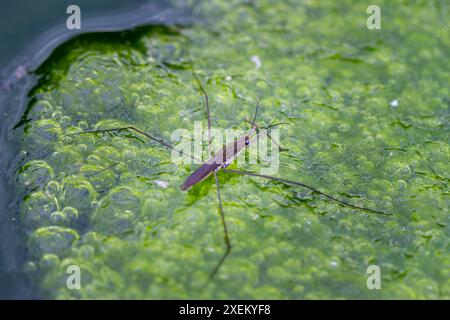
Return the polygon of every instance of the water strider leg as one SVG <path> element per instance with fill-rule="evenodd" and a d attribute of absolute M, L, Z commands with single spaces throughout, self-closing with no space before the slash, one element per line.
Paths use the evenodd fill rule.
<path fill-rule="evenodd" d="M 221 219 L 222 227 L 223 225 L 224 238 L 226 249 L 224 253 L 210 274 L 209 279 L 212 280 L 228 256 L 232 248 L 228 233 L 221 197 L 220 188 L 218 179 L 217 174 L 217 170 L 214 170 L 214 176 L 216 185 L 218 202 L 219 206 L 219 212 Z M 204 97 L 207 115 L 208 127 L 208 148 L 209 156 L 213 155 L 212 154 L 211 149 L 211 121 L 209 103 L 209 99 L 207 94 L 196 74 L 193 71 L 193 75 Z"/>
<path fill-rule="evenodd" d="M 93 177 L 102 173 L 103 172 L 108 170 L 118 165 L 121 162 L 114 162 L 113 164 L 109 165 L 106 167 L 98 171 L 91 174 L 87 175 L 89 177 Z"/>
<path fill-rule="evenodd" d="M 256 120 L 259 107 L 260 107 L 259 103 L 259 99 L 258 97 L 254 117 L 251 123 L 250 121 L 249 121 L 245 118 L 244 117 L 244 122 L 251 124 L 251 130 L 250 128 L 249 135 L 253 128 L 257 130 L 260 128 L 256 123 Z M 280 151 L 287 150 L 289 149 L 283 149 L 271 136 L 267 131 L 269 127 L 265 128 L 262 128 L 266 130 L 265 134 L 266 134 L 273 143 L 278 147 Z"/>
<path fill-rule="evenodd" d="M 266 175 L 258 174 L 246 171 L 227 169 L 223 169 L 224 172 L 234 173 L 236 174 L 245 175 L 263 178 L 280 182 L 286 184 L 290 185 L 299 186 L 309 189 L 319 194 L 324 197 L 336 202 L 342 205 L 350 207 L 355 209 L 362 210 L 378 214 L 391 215 L 391 213 L 375 210 L 360 206 L 354 205 L 336 198 L 332 196 L 322 192 L 317 189 L 302 183 L 298 182 L 270 176 Z"/>
<path fill-rule="evenodd" d="M 284 151 L 289 149 L 282 148 L 271 136 L 268 132 L 268 129 L 265 129 L 266 131 L 265 133 L 272 142 L 278 147 L 280 151 Z M 251 122 L 249 120 L 245 119 L 244 118 L 244 122 L 251 124 L 252 123 L 252 127 L 258 130 L 258 129 L 262 128 L 255 122 Z M 264 128 L 262 129 L 264 130 Z"/>
<path fill-rule="evenodd" d="M 99 133 L 112 132 L 129 131 L 127 132 L 133 131 L 143 135 L 151 140 L 160 144 L 169 149 L 179 152 L 183 153 L 182 151 L 178 150 L 171 145 L 162 140 L 163 139 L 156 138 L 149 134 L 133 126 L 127 126 L 125 127 L 118 127 L 105 129 L 89 130 L 73 133 L 67 134 L 67 136 L 83 134 Z M 196 161 L 201 161 L 197 159 L 193 156 L 189 155 L 190 158 Z"/>
<path fill-rule="evenodd" d="M 201 82 L 193 70 L 193 75 L 204 97 L 207 115 L 208 129 L 208 152 L 209 152 L 208 156 L 210 156 L 212 155 L 211 148 L 211 141 L 212 143 L 211 134 L 211 121 L 209 103 L 209 98 Z"/>
<path fill-rule="evenodd" d="M 251 123 L 251 128 L 248 134 L 249 136 L 253 128 L 257 129 L 259 127 L 255 126 L 255 123 L 257 116 L 258 111 L 260 106 L 259 103 L 259 98 L 257 98 L 257 102 L 256 104 L 255 111 L 253 119 Z"/>
<path fill-rule="evenodd" d="M 223 227 L 224 237 L 226 248 L 225 252 L 214 268 L 212 272 L 210 274 L 210 280 L 214 278 L 221 266 L 224 262 L 228 256 L 232 248 L 228 233 L 227 227 L 225 219 L 221 197 L 219 183 L 217 174 L 217 170 L 215 170 L 214 173 L 215 180 L 219 205 L 219 213 L 221 218 L 221 222 Z"/>

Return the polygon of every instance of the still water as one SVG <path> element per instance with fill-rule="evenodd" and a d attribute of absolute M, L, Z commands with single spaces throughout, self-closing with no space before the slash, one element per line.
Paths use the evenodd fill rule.
<path fill-rule="evenodd" d="M 18 141 L 12 129 L 25 109 L 27 102 L 27 92 L 36 82 L 33 72 L 51 53 L 58 45 L 80 33 L 100 31 L 114 31 L 132 28 L 143 24 L 156 23 L 160 24 L 187 23 L 189 19 L 189 10 L 176 10 L 163 0 L 102 0 L 96 1 L 80 0 L 75 2 L 81 9 L 82 24 L 80 30 L 68 30 L 66 26 L 67 8 L 74 1 L 64 0 L 44 0 L 39 2 L 27 0 L 3 1 L 0 16 L 0 137 L 0 165 L 2 172 L 0 183 L 0 298 L 35 298 L 41 295 L 30 285 L 21 270 L 26 252 L 22 241 L 19 223 L 15 218 L 17 210 L 16 204 L 19 200 L 11 189 L 14 163 L 17 161 Z"/>

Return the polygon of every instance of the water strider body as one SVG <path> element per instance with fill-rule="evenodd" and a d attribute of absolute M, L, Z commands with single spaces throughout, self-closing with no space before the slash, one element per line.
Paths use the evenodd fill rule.
<path fill-rule="evenodd" d="M 235 141 L 233 141 L 224 146 L 219 152 L 212 156 L 204 163 L 193 173 L 191 174 L 181 186 L 181 190 L 185 191 L 189 189 L 196 184 L 202 181 L 208 177 L 215 172 L 221 169 L 225 169 L 229 164 L 233 162 L 236 157 L 250 144 L 251 139 L 255 137 L 256 133 L 256 129 L 252 128 L 248 134 Z"/>

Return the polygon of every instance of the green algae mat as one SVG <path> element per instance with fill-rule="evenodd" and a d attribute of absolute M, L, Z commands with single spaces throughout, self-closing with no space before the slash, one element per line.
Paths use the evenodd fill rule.
<path fill-rule="evenodd" d="M 186 26 L 148 26 L 125 32 L 81 35 L 59 47 L 36 72 L 38 82 L 29 95 L 29 106 L 17 128 L 23 131 L 21 143 L 24 158 L 17 170 L 17 187 L 23 195 L 18 216 L 26 235 L 28 261 L 23 270 L 32 277 L 46 298 L 239 299 L 399 299 L 450 299 L 449 142 L 450 96 L 448 59 L 450 52 L 449 5 L 444 1 L 379 1 L 382 29 L 369 30 L 366 25 L 368 4 L 352 1 L 215 1 L 192 4 L 195 24 Z M 185 193 L 179 187 L 198 165 L 172 162 L 171 152 L 137 134 L 125 133 L 69 135 L 86 130 L 132 125 L 175 145 L 171 133 L 181 128 L 193 132 L 196 120 L 206 128 L 205 103 L 192 72 L 198 76 L 209 96 L 212 127 L 249 129 L 243 119 L 252 117 L 258 97 L 261 105 L 257 124 L 281 123 L 278 177 L 305 183 L 352 203 L 388 212 L 392 215 L 378 215 L 341 206 L 308 190 L 258 178 L 219 172 L 223 204 L 233 249 L 214 279 L 207 279 L 225 249 L 214 180 L 210 177 Z M 72 270 L 79 270 L 81 288 L 66 286 Z M 260 164 L 232 164 L 230 168 L 258 172 Z M 374 265 L 380 277 L 377 289 L 368 285 Z"/>

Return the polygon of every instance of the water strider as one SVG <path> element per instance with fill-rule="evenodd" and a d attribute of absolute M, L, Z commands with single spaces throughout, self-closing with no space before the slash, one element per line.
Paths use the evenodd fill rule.
<path fill-rule="evenodd" d="M 241 152 L 247 148 L 263 131 L 280 150 L 282 148 L 275 142 L 267 131 L 271 127 L 276 125 L 270 125 L 261 129 L 256 123 L 256 120 L 259 108 L 259 102 L 257 103 L 253 119 L 251 126 L 248 133 L 238 139 L 227 144 L 218 152 L 214 154 L 211 153 L 211 122 L 208 96 L 197 76 L 193 72 L 193 75 L 204 97 L 207 114 L 208 126 L 208 147 L 210 158 L 191 174 L 180 187 L 182 191 L 186 191 L 195 185 L 201 182 L 210 176 L 214 175 L 217 193 L 218 204 L 218 208 L 224 233 L 225 251 L 210 274 L 210 280 L 214 277 L 230 253 L 232 248 L 225 219 L 225 214 L 223 208 L 218 177 L 219 170 L 229 173 L 257 177 L 283 183 L 289 185 L 302 187 L 310 190 L 329 200 L 336 202 L 341 205 L 356 209 L 378 214 L 390 215 L 390 213 L 371 209 L 346 202 L 303 183 L 276 177 L 241 170 L 227 169 L 228 165 L 232 163 Z M 94 133 L 101 133 L 125 131 L 133 131 L 144 136 L 157 143 L 171 150 L 179 151 L 170 144 L 143 131 L 133 126 L 126 126 L 106 129 L 90 130 L 69 134 L 70 135 Z M 200 161 L 193 156 L 188 156 L 194 160 Z"/>

